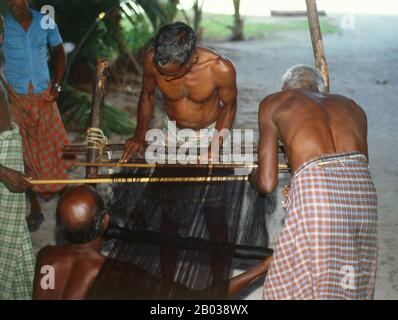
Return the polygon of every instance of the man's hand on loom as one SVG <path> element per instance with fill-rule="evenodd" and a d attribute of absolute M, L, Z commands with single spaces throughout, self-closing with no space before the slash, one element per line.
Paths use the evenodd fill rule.
<path fill-rule="evenodd" d="M 4 184 L 10 192 L 16 193 L 20 193 L 27 192 L 25 191 L 33 186 L 31 184 L 25 176 L 17 171 L 1 166 L 0 167 L 0 179 Z"/>
<path fill-rule="evenodd" d="M 135 155 L 143 156 L 144 148 L 145 144 L 145 140 L 134 137 L 127 139 L 124 147 L 124 151 L 121 158 L 120 162 L 125 163 L 127 162 Z"/>

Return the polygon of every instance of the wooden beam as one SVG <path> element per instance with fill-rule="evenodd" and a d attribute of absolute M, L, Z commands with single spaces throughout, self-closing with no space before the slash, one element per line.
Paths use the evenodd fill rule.
<path fill-rule="evenodd" d="M 330 82 L 328 66 L 326 57 L 322 35 L 320 25 L 318 11 L 317 7 L 316 0 L 306 0 L 308 20 L 314 54 L 316 67 L 321 73 L 324 79 L 325 84 L 326 92 L 329 92 L 330 88 Z"/>
<path fill-rule="evenodd" d="M 92 103 L 91 108 L 91 128 L 100 128 L 101 116 L 101 111 L 104 101 L 106 90 L 106 83 L 107 79 L 106 72 L 109 66 L 109 62 L 105 59 L 101 58 L 97 60 L 96 71 L 96 75 L 94 91 Z M 87 162 L 94 163 L 98 161 L 100 155 L 98 150 L 92 142 L 88 142 L 87 149 Z M 87 167 L 86 173 L 86 177 L 98 174 L 98 167 Z"/>

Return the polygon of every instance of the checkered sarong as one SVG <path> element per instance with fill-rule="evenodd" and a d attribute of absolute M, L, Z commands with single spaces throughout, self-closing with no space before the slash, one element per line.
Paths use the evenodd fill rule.
<path fill-rule="evenodd" d="M 14 121 L 18 124 L 22 138 L 24 151 L 23 153 L 26 169 L 26 173 L 34 179 L 48 180 L 57 179 L 63 180 L 68 178 L 67 169 L 73 165 L 74 161 L 67 161 L 63 159 L 63 155 L 62 148 L 69 143 L 65 129 L 61 120 L 56 102 L 46 102 L 45 99 L 50 95 L 48 90 L 40 94 L 33 94 L 30 85 L 29 95 L 23 95 L 19 94 L 15 95 L 10 94 L 11 112 Z M 41 193 L 48 193 L 57 192 L 63 189 L 65 185 L 45 185 L 41 186 L 35 186 L 34 191 Z"/>
<path fill-rule="evenodd" d="M 25 194 L 20 194 L 10 193 L 4 184 L 0 183 L 0 299 L 31 299 L 34 273 L 34 256 L 31 241 L 25 219 Z M 0 134 L 0 163 L 4 166 L 18 171 L 23 173 L 22 143 L 17 126 L 14 125 L 12 130 L 4 132 Z"/>
<path fill-rule="evenodd" d="M 288 202 L 288 210 L 283 229 L 274 252 L 274 258 L 265 281 L 264 299 L 372 299 L 374 294 L 377 252 L 377 194 L 369 172 L 366 157 L 358 153 L 323 156 L 309 162 L 300 167 L 293 176 Z"/>

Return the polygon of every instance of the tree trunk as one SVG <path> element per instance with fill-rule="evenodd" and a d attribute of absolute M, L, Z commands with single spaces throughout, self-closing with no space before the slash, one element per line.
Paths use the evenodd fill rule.
<path fill-rule="evenodd" d="M 195 0 L 193 7 L 194 15 L 193 27 L 199 41 L 202 39 L 202 32 L 203 34 L 201 27 L 200 28 L 202 17 L 202 12 L 204 1 L 205 0 Z"/>
<path fill-rule="evenodd" d="M 306 0 L 307 8 L 308 19 L 310 31 L 316 66 L 321 73 L 324 79 L 326 91 L 329 92 L 330 85 L 329 74 L 328 66 L 324 47 L 317 8 L 316 0 Z"/>
<path fill-rule="evenodd" d="M 240 0 L 233 0 L 234 6 L 234 19 L 233 36 L 232 34 L 231 40 L 236 41 L 240 41 L 244 40 L 244 26 L 242 18 L 241 20 L 240 9 Z"/>

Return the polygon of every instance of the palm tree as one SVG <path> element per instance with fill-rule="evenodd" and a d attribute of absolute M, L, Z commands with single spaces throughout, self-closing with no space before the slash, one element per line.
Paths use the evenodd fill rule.
<path fill-rule="evenodd" d="M 240 9 L 240 5 L 241 1 L 239 0 L 233 0 L 234 8 L 234 17 L 233 36 L 232 34 L 231 40 L 238 41 L 244 40 L 244 26 L 242 18 L 241 20 Z"/>
<path fill-rule="evenodd" d="M 194 17 L 193 22 L 193 28 L 199 40 L 201 40 L 202 36 L 202 31 L 200 27 L 201 24 L 204 1 L 205 0 L 195 0 L 193 6 Z"/>

